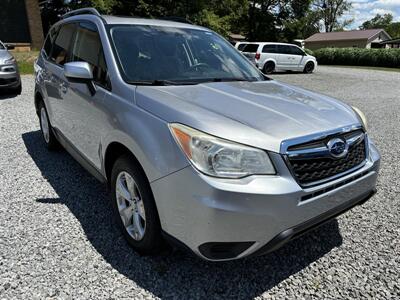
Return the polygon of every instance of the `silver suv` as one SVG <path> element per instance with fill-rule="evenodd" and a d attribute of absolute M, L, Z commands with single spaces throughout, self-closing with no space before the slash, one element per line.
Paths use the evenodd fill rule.
<path fill-rule="evenodd" d="M 70 12 L 50 30 L 36 65 L 35 105 L 45 143 L 50 150 L 61 145 L 91 173 L 110 187 L 112 207 L 118 224 L 130 245 L 141 253 L 156 253 L 168 241 L 185 246 L 206 260 L 227 260 L 268 253 L 286 242 L 355 206 L 364 202 L 374 194 L 380 159 L 379 153 L 367 135 L 365 118 L 360 111 L 331 98 L 268 79 L 223 38 L 208 29 L 187 24 L 167 21 L 101 16 L 93 8 Z"/>

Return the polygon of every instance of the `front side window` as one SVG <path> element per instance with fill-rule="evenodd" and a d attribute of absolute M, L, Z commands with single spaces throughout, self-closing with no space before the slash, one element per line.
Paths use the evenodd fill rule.
<path fill-rule="evenodd" d="M 70 45 L 76 26 L 75 24 L 70 23 L 68 24 L 62 25 L 56 38 L 52 50 L 50 59 L 57 64 L 62 66 L 67 62 L 69 55 L 69 51 Z"/>
<path fill-rule="evenodd" d="M 291 53 L 294 55 L 304 55 L 304 52 L 300 49 L 299 48 L 294 46 L 290 46 L 291 50 Z"/>
<path fill-rule="evenodd" d="M 189 84 L 211 81 L 247 80 L 265 80 L 260 72 L 246 59 L 239 54 L 230 44 L 213 32 L 195 29 L 139 25 L 114 25 L 109 28 L 115 50 L 119 60 L 121 72 L 125 80 L 137 84 L 144 81 L 169 81 L 169 84 L 179 84 L 185 82 Z"/>
<path fill-rule="evenodd" d="M 0 44 L 0 50 L 4 50 L 5 48 L 5 47 L 2 43 L 1 41 Z"/>
<path fill-rule="evenodd" d="M 107 85 L 107 70 L 102 46 L 99 34 L 95 25 L 95 24 L 84 22 L 79 24 L 76 35 L 73 45 L 72 50 L 71 61 L 80 61 L 87 62 L 91 66 L 93 74 L 94 82 L 104 87 L 108 86 Z"/>

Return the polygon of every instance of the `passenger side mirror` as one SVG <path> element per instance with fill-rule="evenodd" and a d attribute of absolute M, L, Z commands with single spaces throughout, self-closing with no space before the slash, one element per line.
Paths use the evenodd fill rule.
<path fill-rule="evenodd" d="M 92 96 L 96 93 L 96 88 L 93 82 L 93 75 L 91 67 L 87 62 L 68 62 L 70 63 L 65 63 L 64 68 L 64 74 L 68 81 L 78 83 L 82 83 L 87 84 L 89 90 Z"/>

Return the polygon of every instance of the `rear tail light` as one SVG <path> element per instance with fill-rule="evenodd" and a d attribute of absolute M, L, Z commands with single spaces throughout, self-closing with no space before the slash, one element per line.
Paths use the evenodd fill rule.
<path fill-rule="evenodd" d="M 257 60 L 260 59 L 260 53 L 256 53 L 255 56 L 256 61 Z"/>

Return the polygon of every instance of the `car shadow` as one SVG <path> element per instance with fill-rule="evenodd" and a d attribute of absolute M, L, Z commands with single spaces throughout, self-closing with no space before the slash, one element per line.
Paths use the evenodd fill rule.
<path fill-rule="evenodd" d="M 297 74 L 301 74 L 308 75 L 300 71 L 280 71 L 278 72 L 274 72 L 271 74 L 267 74 L 270 75 L 282 75 Z"/>
<path fill-rule="evenodd" d="M 140 256 L 133 251 L 125 241 L 121 233 L 117 230 L 112 218 L 109 196 L 105 187 L 84 170 L 77 162 L 64 151 L 54 152 L 48 152 L 43 143 L 40 131 L 23 133 L 22 137 L 28 152 L 44 177 L 51 185 L 59 198 L 44 198 L 35 200 L 49 205 L 58 204 L 66 205 L 80 223 L 89 241 L 106 262 L 121 274 L 132 280 L 139 286 L 160 298 L 181 298 L 185 299 L 200 298 L 225 298 L 246 299 L 258 296 L 266 292 L 290 276 L 302 270 L 342 243 L 337 221 L 333 220 L 311 232 L 293 241 L 273 253 L 263 256 L 222 263 L 212 263 L 204 261 L 188 253 L 179 251 L 170 251 L 157 256 Z"/>

